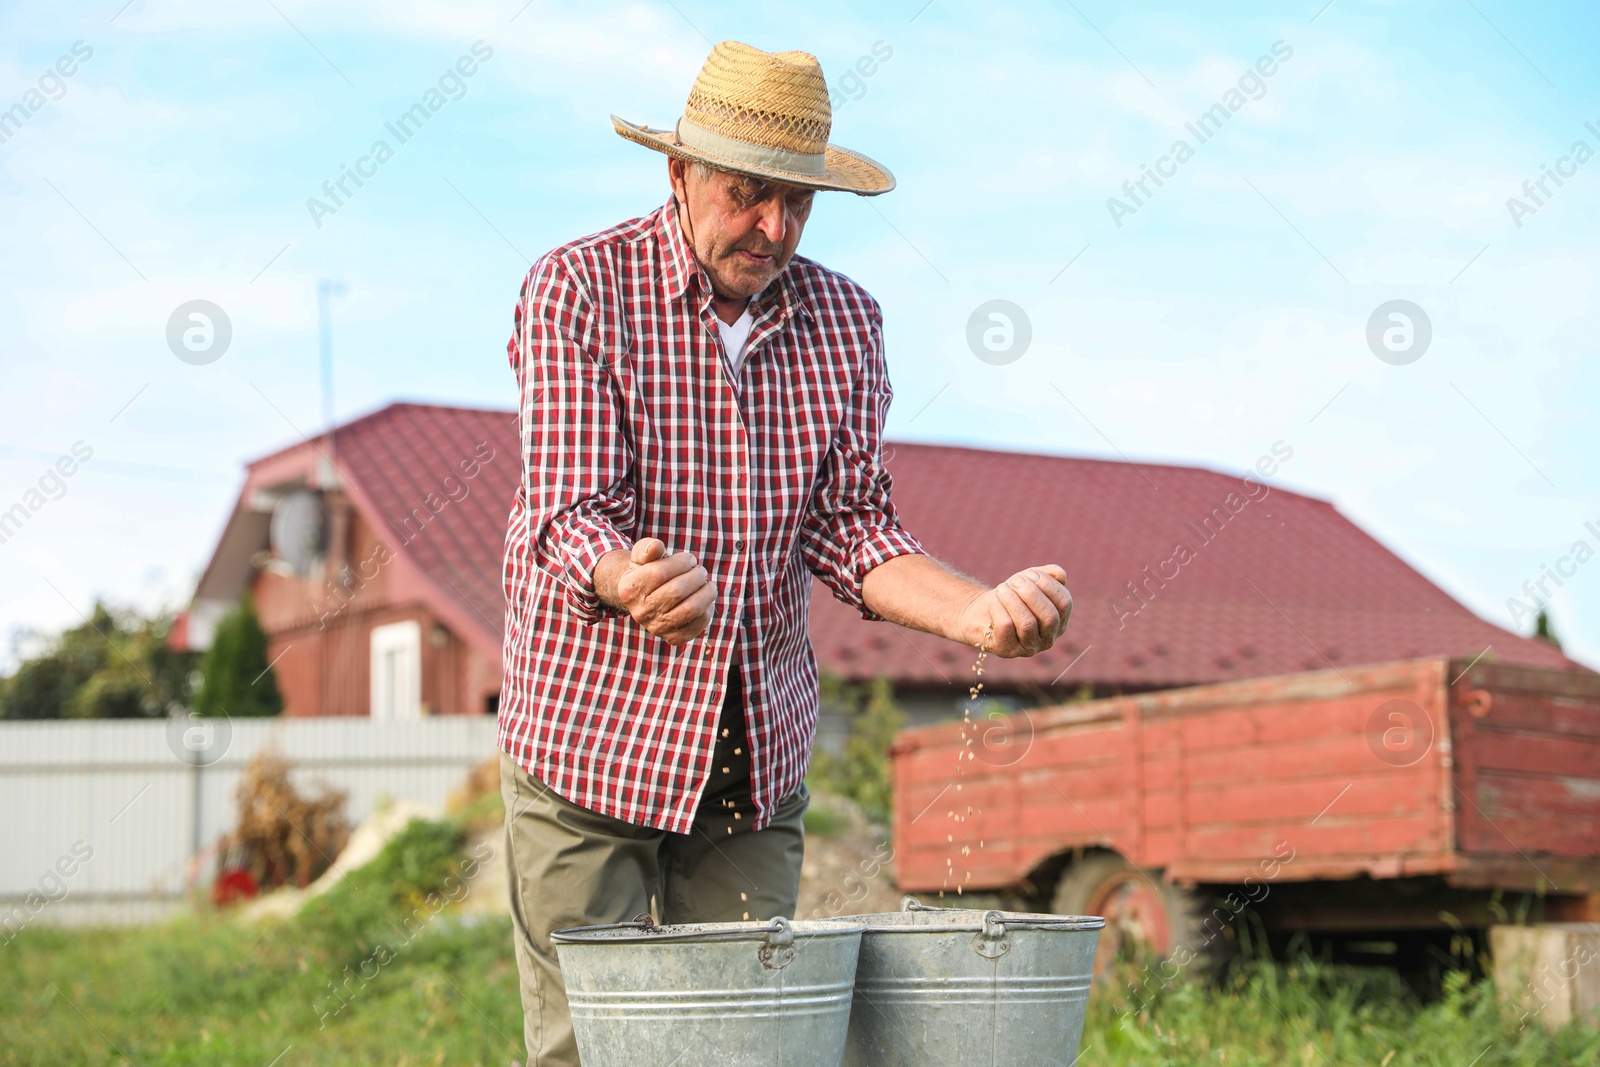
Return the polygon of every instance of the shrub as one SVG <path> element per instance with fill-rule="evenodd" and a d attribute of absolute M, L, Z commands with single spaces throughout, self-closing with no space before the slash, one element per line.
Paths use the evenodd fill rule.
<path fill-rule="evenodd" d="M 892 789 L 887 752 L 899 730 L 905 725 L 906 717 L 893 700 L 891 687 L 886 679 L 879 678 L 866 687 L 851 684 L 831 675 L 824 675 L 821 684 L 822 702 L 842 707 L 849 717 L 850 727 L 841 755 L 820 751 L 814 753 L 809 778 L 812 788 L 845 796 L 855 802 L 869 818 L 879 822 L 888 821 L 892 806 Z"/>
<path fill-rule="evenodd" d="M 189 699 L 189 676 L 197 657 L 193 653 L 174 651 L 165 643 L 173 618 L 164 613 L 146 617 L 133 610 L 117 610 L 97 601 L 88 620 L 53 637 L 30 634 L 38 652 L 24 660 L 12 676 L 0 680 L 0 718 L 21 719 L 160 717 L 175 703 L 181 704 Z"/>
<path fill-rule="evenodd" d="M 267 638 L 247 591 L 236 606 L 218 623 L 210 649 L 206 652 L 201 668 L 201 682 L 192 709 L 199 715 L 227 715 L 233 717 L 269 716 L 281 713 L 283 706 L 267 653 Z"/>

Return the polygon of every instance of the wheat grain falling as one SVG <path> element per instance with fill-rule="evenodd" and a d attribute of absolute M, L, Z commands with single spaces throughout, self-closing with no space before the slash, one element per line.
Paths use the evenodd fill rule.
<path fill-rule="evenodd" d="M 973 709 L 983 690 L 984 664 L 993 641 L 994 633 L 992 623 L 986 630 L 978 649 L 977 656 L 972 669 L 974 680 L 963 708 L 962 736 L 963 742 L 957 757 L 957 779 L 955 790 L 959 795 L 962 791 L 961 779 L 964 775 L 967 763 L 976 758 L 973 749 Z M 954 875 L 954 859 L 958 851 L 969 863 L 972 850 L 970 843 L 962 844 L 957 851 L 955 841 L 955 832 L 959 827 L 953 826 L 947 834 L 947 843 L 951 845 L 951 853 L 947 858 L 947 868 L 940 896 L 944 896 Z M 947 820 L 957 824 L 967 823 L 978 810 L 966 803 L 963 812 L 958 802 L 958 808 L 947 811 Z M 963 895 L 965 883 L 971 880 L 971 867 L 965 867 L 962 878 L 956 883 L 955 890 L 958 896 Z"/>

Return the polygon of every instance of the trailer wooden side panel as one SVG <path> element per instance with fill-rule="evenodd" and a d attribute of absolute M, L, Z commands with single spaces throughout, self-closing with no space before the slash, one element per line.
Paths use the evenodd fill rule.
<path fill-rule="evenodd" d="M 1412 736 L 1397 755 L 1385 745 L 1388 706 L 1397 703 L 1402 721 L 1424 736 L 1442 733 L 1446 719 L 1438 662 L 1423 662 L 1392 669 L 1333 672 L 1341 687 L 1320 693 L 1275 692 L 1268 686 L 1244 693 L 1234 706 L 1207 699 L 1148 718 L 1145 731 L 1176 764 L 1172 775 L 1151 777 L 1146 787 L 1153 799 L 1165 793 L 1178 808 L 1181 831 L 1170 854 L 1146 853 L 1143 861 L 1179 881 L 1239 881 L 1259 868 L 1262 862 L 1289 848 L 1296 858 L 1278 876 L 1290 881 L 1361 873 L 1389 874 L 1406 865 L 1438 865 L 1450 842 L 1450 813 L 1438 800 L 1445 781 L 1444 752 Z"/>
<path fill-rule="evenodd" d="M 979 730 L 943 726 L 906 732 L 895 750 L 897 876 L 903 888 L 921 892 L 1016 885 L 1068 849 L 1102 845 L 1181 881 L 1238 881 L 1258 870 L 1263 860 L 1294 850 L 1278 877 L 1291 880 L 1440 871 L 1450 867 L 1453 836 L 1452 770 L 1444 659 L 1418 661 L 1231 683 L 1028 713 L 1007 725 L 1003 750 L 986 746 Z"/>
<path fill-rule="evenodd" d="M 1570 872 L 1570 859 L 1593 859 L 1600 854 L 1600 678 L 1577 673 L 1481 664 L 1467 670 L 1451 689 L 1452 725 L 1459 749 L 1454 787 L 1461 803 L 1457 829 L 1457 847 L 1479 866 L 1497 858 L 1532 879 L 1532 885 L 1551 891 L 1593 891 L 1594 879 Z"/>

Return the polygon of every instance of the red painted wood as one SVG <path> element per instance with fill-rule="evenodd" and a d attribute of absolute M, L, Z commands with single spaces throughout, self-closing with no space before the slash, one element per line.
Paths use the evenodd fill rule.
<path fill-rule="evenodd" d="M 1436 764 L 1431 760 L 1406 768 L 1390 767 L 1377 761 L 1364 736 L 1347 736 L 1320 744 L 1262 745 L 1254 749 L 1256 760 L 1251 772 L 1253 779 L 1262 782 L 1301 780 L 1312 775 L 1350 779 L 1372 773 L 1377 767 L 1394 776 L 1430 776 L 1436 772 Z M 1187 761 L 1188 780 L 1192 786 L 1228 784 L 1239 779 L 1239 759 L 1237 753 L 1230 752 L 1192 754 Z"/>
<path fill-rule="evenodd" d="M 1543 777 L 1552 775 L 1588 779 L 1600 785 L 1600 739 L 1591 740 L 1548 733 L 1515 732 L 1480 724 L 1477 760 L 1480 767 Z"/>
<path fill-rule="evenodd" d="M 1433 783 L 1425 776 L 1413 774 L 1393 777 L 1373 776 L 1353 780 L 1332 778 L 1291 783 L 1238 783 L 1224 787 L 1190 791 L 1184 801 L 1191 823 L 1221 827 L 1265 824 L 1279 826 L 1331 822 L 1357 817 L 1412 817 L 1431 818 L 1431 807 L 1437 793 Z"/>
<path fill-rule="evenodd" d="M 1542 731 L 1557 737 L 1600 740 L 1600 704 L 1558 699 L 1548 695 L 1517 692 L 1496 692 L 1491 689 L 1492 699 L 1490 711 L 1482 720 L 1486 726 Z"/>
<path fill-rule="evenodd" d="M 1584 679 L 1569 678 L 1563 688 L 1531 685 L 1527 674 L 1497 664 L 1456 686 L 1458 749 L 1458 839 L 1460 847 L 1480 855 L 1499 854 L 1516 869 L 1528 866 L 1546 875 L 1552 857 L 1593 857 L 1600 846 L 1600 688 Z"/>
<path fill-rule="evenodd" d="M 1572 856 L 1594 855 L 1600 834 L 1600 784 L 1589 780 L 1520 777 L 1494 773 L 1480 774 L 1468 795 L 1473 804 L 1462 803 L 1460 836 L 1463 846 L 1480 852 L 1549 853 Z"/>
<path fill-rule="evenodd" d="M 1119 722 L 1108 727 L 1047 734 L 1036 732 L 1034 741 L 1025 759 L 1030 762 L 1069 763 L 1077 765 L 1116 764 L 1123 760 L 1126 742 Z"/>
<path fill-rule="evenodd" d="M 1190 854 L 1198 858 L 1236 857 L 1242 861 L 1270 854 L 1275 842 L 1286 841 L 1297 851 L 1296 864 L 1303 867 L 1321 860 L 1343 857 L 1387 857 L 1396 853 L 1433 851 L 1436 847 L 1436 825 L 1432 819 L 1412 816 L 1399 818 L 1366 817 L 1337 822 L 1329 819 L 1314 825 L 1286 825 L 1241 826 L 1201 830 L 1191 834 Z"/>

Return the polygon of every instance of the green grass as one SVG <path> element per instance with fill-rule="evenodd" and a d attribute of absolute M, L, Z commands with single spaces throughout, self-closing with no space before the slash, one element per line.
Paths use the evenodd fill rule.
<path fill-rule="evenodd" d="M 466 892 L 461 869 L 464 833 L 456 823 L 412 819 L 372 861 L 305 906 L 297 920 L 300 931 L 335 955 L 342 951 L 351 957 L 345 962 L 356 967 L 381 945 L 391 947 L 397 939 L 410 937 Z"/>
<path fill-rule="evenodd" d="M 0 1065 L 115 1064 L 204 1064 L 264 1067 L 289 1047 L 280 1064 L 505 1065 L 520 1057 L 521 1020 L 508 921 L 490 919 L 467 926 L 445 913 L 393 954 L 336 1014 L 327 986 L 341 975 L 347 955 L 329 951 L 318 935 L 297 921 L 249 928 L 211 915 L 152 928 L 109 932 L 62 931 L 32 926 L 0 953 Z M 1249 965 L 1218 989 L 1179 979 L 1138 1000 L 1112 987 L 1096 987 L 1083 1042 L 1082 1067 L 1357 1065 L 1365 1067 L 1543 1067 L 1600 1065 L 1600 1033 L 1570 1029 L 1552 1035 L 1533 1024 L 1524 1029 L 1496 1003 L 1489 985 L 1454 983 L 1441 1001 L 1421 1007 L 1388 971 L 1301 964 Z"/>
<path fill-rule="evenodd" d="M 291 1046 L 278 1067 L 300 1064 L 507 1064 L 521 1057 L 521 1016 L 508 920 L 484 921 L 468 927 L 444 916 L 395 952 L 387 964 L 366 969 L 370 982 L 353 981 L 347 1007 L 329 993 L 329 982 L 340 982 L 347 959 L 322 947 L 292 922 L 245 927 L 211 915 L 146 929 L 86 932 L 30 927 L 0 952 L 0 1064 L 39 1067 L 74 1064 L 206 1065 L 264 1067 Z"/>
<path fill-rule="evenodd" d="M 460 878 L 472 872 L 458 823 L 415 820 L 373 860 L 294 918 L 247 925 L 208 911 L 149 928 L 85 931 L 30 926 L 0 951 L 0 1065 L 199 1064 L 247 1067 L 302 1064 L 506 1064 L 522 1058 L 522 1025 L 509 919 L 464 918 L 448 907 L 467 892 Z"/>
<path fill-rule="evenodd" d="M 1165 984 L 1136 977 L 1131 966 L 1122 973 L 1119 987 L 1098 987 L 1093 995 L 1082 1046 L 1084 1067 L 1183 1067 L 1224 1064 L 1234 1067 L 1318 1067 L 1354 1065 L 1377 1067 L 1578 1067 L 1600 1066 L 1600 1031 L 1570 1028 L 1551 1033 L 1500 1004 L 1490 981 L 1469 982 L 1462 971 L 1447 976 L 1443 998 L 1421 1006 L 1394 971 L 1334 965 L 1303 959 L 1289 964 L 1250 962 L 1236 968 L 1216 987 L 1182 979 Z"/>
<path fill-rule="evenodd" d="M 208 911 L 147 929 L 58 931 L 35 923 L 0 949 L 0 1067 L 113 1064 L 290 1067 L 294 1065 L 506 1065 L 521 1058 L 521 1013 L 508 919 L 462 919 L 447 904 L 461 896 L 462 836 L 460 824 L 414 822 L 374 861 L 292 920 L 246 925 Z M 1421 1006 L 1398 977 L 1386 970 L 1334 966 L 1305 959 L 1290 964 L 1244 963 L 1216 986 L 1182 976 L 1165 983 L 1127 968 L 1116 983 L 1094 989 L 1083 1041 L 1082 1067 L 1178 1067 L 1225 1064 L 1235 1067 L 1600 1067 L 1600 1032 L 1569 1029 L 1551 1034 L 1500 1006 L 1489 984 L 1452 976 L 1441 999 Z"/>
<path fill-rule="evenodd" d="M 834 808 L 819 806 L 814 803 L 803 814 L 803 825 L 806 834 L 823 838 L 836 836 L 849 827 L 849 820 L 844 814 Z"/>

